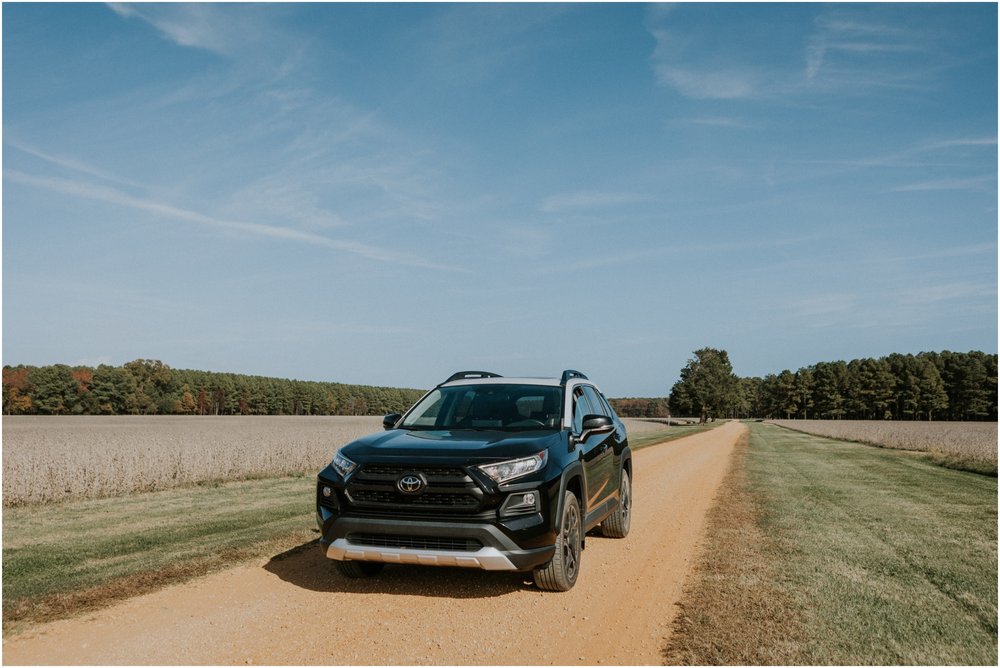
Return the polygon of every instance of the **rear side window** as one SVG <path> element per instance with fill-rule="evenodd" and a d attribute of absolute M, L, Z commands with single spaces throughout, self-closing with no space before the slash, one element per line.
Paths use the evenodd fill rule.
<path fill-rule="evenodd" d="M 608 416 L 615 418 L 618 418 L 617 414 L 604 394 L 599 392 L 599 395 L 607 411 Z"/>
<path fill-rule="evenodd" d="M 583 388 L 584 393 L 589 401 L 590 406 L 592 410 L 591 413 L 608 417 L 610 416 L 603 402 L 594 388 L 586 385 Z"/>

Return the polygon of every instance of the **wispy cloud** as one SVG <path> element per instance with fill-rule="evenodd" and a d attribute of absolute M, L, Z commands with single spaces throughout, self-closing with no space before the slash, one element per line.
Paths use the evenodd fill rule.
<path fill-rule="evenodd" d="M 996 137 L 959 137 L 950 138 L 930 138 L 893 150 L 852 157 L 829 157 L 806 160 L 789 160 L 786 165 L 793 166 L 779 181 L 780 185 L 808 181 L 828 180 L 839 175 L 868 170 L 893 171 L 900 173 L 899 179 L 912 178 L 913 173 L 925 176 L 968 171 L 971 157 L 980 160 L 985 156 L 989 160 L 989 151 L 995 153 Z M 989 192 L 996 187 L 996 175 L 925 178 L 890 188 L 884 188 L 883 192 L 911 192 L 941 190 L 964 190 Z"/>
<path fill-rule="evenodd" d="M 931 304 L 945 301 L 952 302 L 966 299 L 993 296 L 997 295 L 997 286 L 993 284 L 960 282 L 936 285 L 910 289 L 903 292 L 900 296 L 900 302 L 904 304 Z"/>
<path fill-rule="evenodd" d="M 685 96 L 697 100 L 802 99 L 817 93 L 838 93 L 859 94 L 881 89 L 916 90 L 928 87 L 934 76 L 949 66 L 934 55 L 943 40 L 951 38 L 903 24 L 894 10 L 860 8 L 820 10 L 812 24 L 804 24 L 801 39 L 793 39 L 799 27 L 787 24 L 788 16 L 773 9 L 775 17 L 787 23 L 767 22 L 770 10 L 762 9 L 752 16 L 744 14 L 737 33 L 732 25 L 722 28 L 711 22 L 685 21 L 680 12 L 705 18 L 700 8 L 682 6 L 674 12 L 647 11 L 646 27 L 657 43 L 649 62 L 659 83 Z"/>
<path fill-rule="evenodd" d="M 251 43 L 259 42 L 264 36 L 263 31 L 259 25 L 249 20 L 246 12 L 220 12 L 215 5 L 200 3 L 108 3 L 109 7 L 117 14 L 127 19 L 139 19 L 153 26 L 166 38 L 181 46 L 202 49 L 222 55 L 230 56 L 244 49 Z"/>
<path fill-rule="evenodd" d="M 675 88 L 683 95 L 697 99 L 737 99 L 751 97 L 759 91 L 761 83 L 759 74 L 749 69 L 737 68 L 722 70 L 712 70 L 705 68 L 683 67 L 661 63 L 653 66 L 659 83 Z"/>
<path fill-rule="evenodd" d="M 3 143 L 22 152 L 40 159 L 53 165 L 115 183 L 134 187 L 140 185 L 135 182 L 71 157 L 51 154 L 19 141 L 10 137 L 9 134 L 3 138 Z"/>
<path fill-rule="evenodd" d="M 682 5 L 665 11 L 654 5 L 647 9 L 645 25 L 657 44 L 649 59 L 656 80 L 662 86 L 673 89 L 685 97 L 702 100 L 733 100 L 753 98 L 768 94 L 775 85 L 775 79 L 778 74 L 773 65 L 765 64 L 760 45 L 754 45 L 752 39 L 739 39 L 738 48 L 721 33 L 716 25 L 684 20 L 698 14 L 697 10 Z M 743 31 L 747 34 L 761 31 L 751 28 Z"/>
<path fill-rule="evenodd" d="M 891 6 L 846 5 L 822 11 L 814 21 L 814 28 L 806 43 L 803 73 L 809 90 L 855 94 L 884 90 L 888 92 L 933 90 L 940 82 L 944 73 L 956 64 L 950 53 L 949 43 L 964 40 L 966 36 L 952 33 L 945 26 L 919 18 L 920 11 L 901 11 Z"/>
<path fill-rule="evenodd" d="M 604 252 L 590 259 L 579 259 L 566 263 L 546 263 L 531 271 L 531 275 L 547 275 L 577 272 L 635 262 L 655 257 L 663 257 L 668 255 L 680 253 L 681 249 L 677 247 L 660 247 L 631 252 Z"/>
<path fill-rule="evenodd" d="M 635 193 L 620 192 L 580 191 L 579 192 L 563 193 L 546 197 L 539 206 L 540 210 L 551 213 L 575 210 L 583 210 L 602 209 L 639 203 L 648 201 L 648 197 Z"/>
<path fill-rule="evenodd" d="M 111 10 L 124 19 L 142 21 L 153 27 L 167 40 L 179 46 L 208 52 L 221 57 L 232 63 L 240 74 L 237 78 L 241 85 L 253 80 L 273 82 L 284 78 L 302 61 L 309 42 L 285 31 L 275 19 L 284 10 L 273 4 L 246 4 L 236 11 L 225 3 L 212 3 L 142 2 L 138 3 L 107 3 Z M 177 92 L 182 100 L 187 93 L 182 90 Z"/>
<path fill-rule="evenodd" d="M 680 124 L 739 129 L 749 129 L 754 125 L 739 118 L 723 116 L 705 116 L 703 117 L 681 118 L 673 121 Z"/>
<path fill-rule="evenodd" d="M 946 178 L 922 181 L 903 185 L 892 188 L 890 192 L 924 192 L 953 190 L 958 191 L 977 191 L 988 192 L 995 191 L 997 186 L 997 178 L 991 174 L 977 177 L 961 178 Z"/>
<path fill-rule="evenodd" d="M 550 253 L 552 234 L 549 230 L 536 226 L 509 226 L 504 228 L 500 239 L 496 243 L 496 247 L 514 256 L 531 259 L 544 257 Z"/>
<path fill-rule="evenodd" d="M 845 293 L 832 293 L 830 294 L 816 295 L 799 301 L 792 306 L 799 316 L 810 318 L 828 317 L 834 315 L 844 315 L 857 309 L 858 299 L 856 295 Z"/>
<path fill-rule="evenodd" d="M 457 268 L 428 261 L 419 257 L 387 250 L 358 242 L 334 239 L 313 233 L 279 226 L 251 222 L 222 219 L 159 201 L 134 196 L 117 189 L 106 186 L 67 179 L 37 176 L 14 170 L 4 170 L 4 177 L 18 183 L 68 195 L 134 209 L 160 217 L 192 223 L 252 236 L 288 240 L 331 249 L 352 254 L 372 260 L 428 269 L 453 270 Z"/>
<path fill-rule="evenodd" d="M 842 292 L 818 294 L 790 302 L 786 307 L 793 318 L 811 328 L 828 328 L 837 327 L 853 329 L 898 328 L 924 325 L 930 316 L 945 319 L 967 313 L 984 305 L 996 304 L 997 286 L 993 283 L 955 281 L 898 287 L 885 286 L 880 289 L 869 289 L 861 293 Z"/>
<path fill-rule="evenodd" d="M 889 262 L 904 262 L 921 261 L 986 254 L 997 254 L 997 243 L 991 242 L 979 244 L 966 245 L 948 248 L 936 248 L 929 252 L 896 256 L 880 256 L 871 260 L 878 263 Z"/>
<path fill-rule="evenodd" d="M 810 37 L 807 47 L 807 54 L 805 71 L 807 79 L 812 80 L 820 73 L 828 56 L 840 53 L 853 54 L 903 53 L 919 50 L 915 35 L 900 26 L 880 21 L 867 21 L 853 17 L 835 13 L 819 15 L 816 20 L 817 31 Z"/>
<path fill-rule="evenodd" d="M 455 7 L 440 5 L 430 18 L 414 25 L 412 56 L 428 61 L 422 71 L 439 82 L 443 81 L 450 85 L 464 85 L 493 78 L 505 69 L 515 64 L 529 59 L 531 55 L 551 44 L 551 37 L 545 36 L 544 27 L 567 11 L 566 7 L 555 4 L 523 5 L 468 4 Z"/>
<path fill-rule="evenodd" d="M 990 137 L 965 137 L 939 141 L 930 143 L 925 146 L 925 150 L 944 149 L 956 147 L 984 147 L 997 146 L 997 136 Z"/>

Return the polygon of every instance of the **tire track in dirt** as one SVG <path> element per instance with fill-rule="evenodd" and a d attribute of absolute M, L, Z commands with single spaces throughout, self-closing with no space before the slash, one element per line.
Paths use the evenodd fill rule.
<path fill-rule="evenodd" d="M 315 546 L 140 596 L 92 614 L 40 625 L 3 641 L 4 664 L 660 664 L 685 578 L 695 561 L 706 514 L 725 473 L 734 444 L 746 427 L 730 422 L 715 429 L 634 453 L 634 510 L 630 535 L 623 541 L 588 535 L 579 581 L 568 593 L 541 592 L 530 585 L 530 575 L 402 566 L 389 567 L 376 579 L 358 581 L 341 578 Z"/>

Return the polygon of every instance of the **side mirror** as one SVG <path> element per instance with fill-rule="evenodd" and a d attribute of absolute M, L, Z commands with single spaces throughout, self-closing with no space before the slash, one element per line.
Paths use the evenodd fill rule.
<path fill-rule="evenodd" d="M 398 413 L 392 413 L 384 416 L 382 423 L 384 430 L 390 430 L 394 428 L 396 424 L 402 416 Z"/>
<path fill-rule="evenodd" d="M 589 414 L 584 417 L 583 423 L 583 431 L 585 432 L 589 431 L 593 432 L 606 431 L 610 431 L 613 427 L 613 423 L 610 417 L 593 414 Z"/>
<path fill-rule="evenodd" d="M 577 443 L 583 442 L 593 434 L 607 433 L 614 430 L 614 424 L 612 419 L 608 416 L 593 414 L 589 414 L 584 416 L 582 424 L 583 430 L 581 434 L 575 438 Z"/>

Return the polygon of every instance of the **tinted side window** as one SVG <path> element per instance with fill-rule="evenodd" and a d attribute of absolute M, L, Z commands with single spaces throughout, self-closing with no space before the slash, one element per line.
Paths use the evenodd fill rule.
<path fill-rule="evenodd" d="M 574 395 L 573 432 L 580 434 L 583 429 L 583 420 L 584 416 L 593 412 L 586 397 L 579 390 L 575 390 Z"/>
<path fill-rule="evenodd" d="M 594 388 L 590 386 L 583 386 L 583 390 L 589 401 L 593 414 L 602 415 L 609 417 L 610 416 L 601 399 Z"/>
<path fill-rule="evenodd" d="M 606 397 L 603 393 L 598 393 L 606 409 L 608 417 L 612 417 L 617 418 L 617 414 L 612 407 Z"/>

